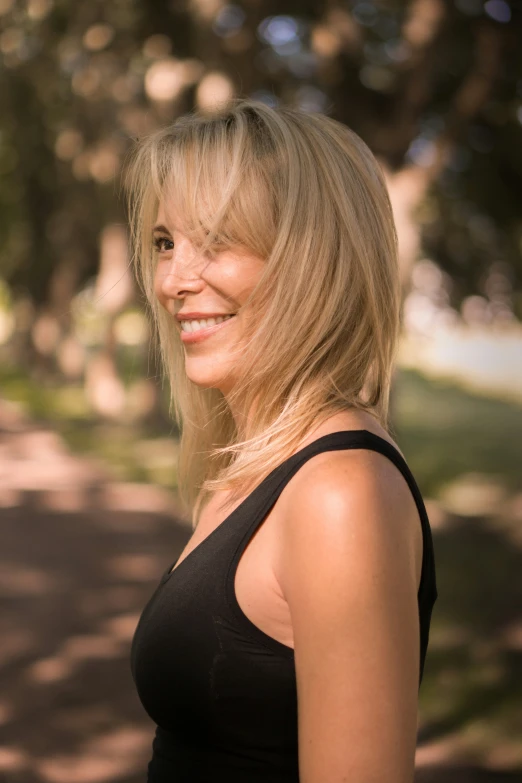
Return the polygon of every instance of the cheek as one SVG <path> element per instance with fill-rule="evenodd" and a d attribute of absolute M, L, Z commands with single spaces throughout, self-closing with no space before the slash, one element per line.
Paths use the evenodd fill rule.
<path fill-rule="evenodd" d="M 262 273 L 262 265 L 247 258 L 221 258 L 218 263 L 208 265 L 202 277 L 209 285 L 220 291 L 234 304 L 241 306 L 257 283 Z"/>
<path fill-rule="evenodd" d="M 202 278 L 207 282 L 212 285 L 218 286 L 231 291 L 235 288 L 240 271 L 236 262 L 226 259 L 221 258 L 208 263 L 202 272 Z"/>

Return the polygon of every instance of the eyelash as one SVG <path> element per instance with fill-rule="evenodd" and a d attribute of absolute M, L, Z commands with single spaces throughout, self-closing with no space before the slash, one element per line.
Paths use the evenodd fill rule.
<path fill-rule="evenodd" d="M 152 244 L 154 249 L 156 253 L 162 252 L 160 245 L 161 242 L 171 242 L 172 244 L 172 240 L 171 240 L 166 237 L 156 237 L 158 238 L 154 239 Z"/>

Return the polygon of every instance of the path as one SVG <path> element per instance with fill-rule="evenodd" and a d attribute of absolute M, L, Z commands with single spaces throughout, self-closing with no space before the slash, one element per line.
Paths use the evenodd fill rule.
<path fill-rule="evenodd" d="M 176 499 L 169 493 L 151 486 L 113 483 L 99 463 L 71 454 L 56 434 L 25 419 L 11 405 L 0 401 L 0 605 L 1 609 L 0 684 L 0 782 L 5 783 L 144 783 L 154 729 L 137 698 L 129 667 L 130 642 L 141 610 L 166 566 L 177 557 L 191 533 L 176 515 Z M 416 783 L 497 783 L 516 780 L 516 775 L 451 765 L 451 750 L 436 744 L 420 746 Z"/>

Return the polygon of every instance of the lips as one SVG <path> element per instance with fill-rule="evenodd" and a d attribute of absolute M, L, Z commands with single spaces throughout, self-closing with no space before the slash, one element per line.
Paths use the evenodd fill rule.
<path fill-rule="evenodd" d="M 180 327 L 182 343 L 197 343 L 210 337 L 221 329 L 225 328 L 228 323 L 233 320 L 234 314 L 226 314 L 232 316 L 217 324 L 199 329 L 193 332 L 184 332 Z"/>

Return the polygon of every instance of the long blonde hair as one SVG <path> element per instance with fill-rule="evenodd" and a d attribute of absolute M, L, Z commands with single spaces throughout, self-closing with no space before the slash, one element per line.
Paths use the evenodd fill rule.
<path fill-rule="evenodd" d="M 400 328 L 401 298 L 396 231 L 389 196 L 380 166 L 363 140 L 343 124 L 324 115 L 285 107 L 273 108 L 253 99 L 235 99 L 209 113 L 190 112 L 138 141 L 131 150 L 125 177 L 132 258 L 138 280 L 149 306 L 154 348 L 159 348 L 161 366 L 170 384 L 170 411 L 181 431 L 178 471 L 179 494 L 192 514 L 192 527 L 196 527 L 205 501 L 216 490 L 229 489 L 231 504 L 248 494 L 272 470 L 291 455 L 310 430 L 335 413 L 349 408 L 369 411 L 389 433 L 389 395 Z M 227 400 L 217 388 L 200 388 L 186 376 L 184 349 L 177 330 L 155 296 L 152 230 L 160 201 L 168 197 L 174 205 L 178 223 L 204 255 L 237 244 L 266 261 L 261 277 L 245 304 L 257 315 L 245 326 L 240 375 L 230 397 L 249 413 L 242 424 L 235 423 Z"/>

